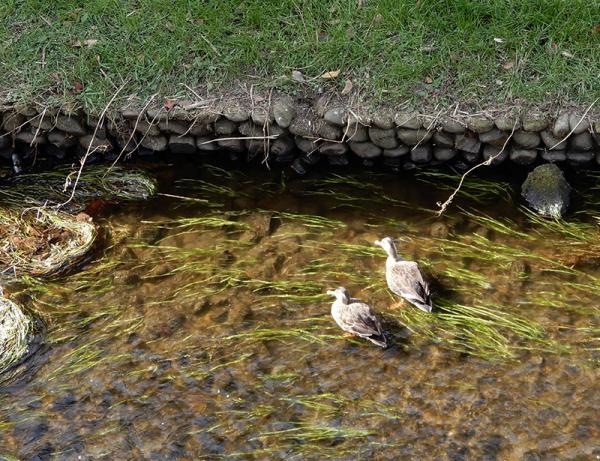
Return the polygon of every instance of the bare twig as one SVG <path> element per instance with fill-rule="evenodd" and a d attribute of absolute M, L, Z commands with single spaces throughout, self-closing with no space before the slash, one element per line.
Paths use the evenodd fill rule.
<path fill-rule="evenodd" d="M 482 166 L 488 166 L 505 151 L 506 148 L 516 129 L 517 123 L 516 119 L 510 134 L 504 143 L 500 151 L 486 160 L 474 166 L 464 173 L 461 178 L 457 187 L 445 202 L 443 203 L 438 202 L 437 205 L 441 208 L 437 213 L 438 217 L 442 215 L 453 200 L 460 190 L 464 181 L 469 174 L 476 169 Z"/>
<path fill-rule="evenodd" d="M 66 201 L 56 206 L 56 208 L 60 208 L 71 202 L 74 198 L 77 186 L 87 159 L 91 154 L 97 150 L 98 148 L 92 149 L 93 142 L 96 137 L 99 128 L 102 124 L 107 111 L 118 95 L 126 85 L 124 82 L 116 91 L 111 98 L 103 110 L 100 116 L 93 133 L 86 152 L 80 161 L 80 167 L 77 173 L 70 196 Z M 69 186 L 69 175 L 66 179 L 63 191 L 66 191 Z"/>
<path fill-rule="evenodd" d="M 30 144 L 30 147 L 32 147 L 36 140 L 42 125 L 45 115 L 47 111 L 47 107 L 44 107 L 44 108 L 41 114 L 40 115 L 40 121 L 37 128 L 33 138 Z"/>
<path fill-rule="evenodd" d="M 142 116 L 144 115 L 148 107 L 157 95 L 159 93 L 156 93 L 151 96 L 138 115 L 136 121 L 132 130 L 129 137 L 125 143 L 121 151 L 113 162 L 107 170 L 103 178 L 108 174 L 120 159 L 129 144 L 135 135 L 138 126 Z M 161 113 L 158 111 L 147 130 L 143 135 L 139 142 L 138 141 L 133 149 L 134 151 L 138 148 L 150 129 L 153 124 L 154 120 Z"/>
<path fill-rule="evenodd" d="M 584 119 L 588 113 L 595 104 L 600 98 L 598 98 L 592 102 L 588 107 L 582 116 L 577 123 L 564 138 L 548 149 L 552 150 L 557 146 L 569 138 L 574 132 Z"/>
<path fill-rule="evenodd" d="M 245 137 L 246 136 L 239 137 L 232 137 L 218 138 L 206 141 L 199 143 L 199 145 L 202 145 L 220 141 L 237 140 L 263 140 L 266 138 L 271 139 L 275 139 L 279 137 L 279 135 L 270 135 L 266 137 L 264 136 L 255 136 Z"/>

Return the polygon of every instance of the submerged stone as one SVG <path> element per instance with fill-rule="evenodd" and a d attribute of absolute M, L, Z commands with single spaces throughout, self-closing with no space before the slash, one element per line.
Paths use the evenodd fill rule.
<path fill-rule="evenodd" d="M 560 218 L 566 211 L 570 202 L 570 195 L 571 187 L 566 180 L 561 169 L 554 164 L 545 164 L 537 167 L 528 175 L 522 186 L 522 195 L 531 207 L 542 216 L 554 218 Z"/>

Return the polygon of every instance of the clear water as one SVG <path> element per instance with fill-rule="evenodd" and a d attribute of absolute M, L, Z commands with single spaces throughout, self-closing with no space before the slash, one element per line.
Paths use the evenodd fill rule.
<path fill-rule="evenodd" d="M 588 460 L 600 458 L 600 394 L 597 383 L 600 354 L 598 235 L 592 203 L 565 222 L 539 222 L 512 203 L 509 183 L 470 180 L 446 215 L 439 217 L 429 211 L 449 195 L 449 178 L 347 174 L 304 179 L 286 179 L 258 172 L 248 175 L 211 168 L 198 172 L 186 169 L 161 173 L 161 196 L 146 203 L 103 208 L 95 218 L 106 230 L 95 259 L 73 274 L 50 280 L 22 280 L 10 287 L 14 297 L 46 323 L 43 346 L 0 386 L 0 455 L 16 459 L 376 459 Z M 393 307 L 397 300 L 387 291 L 383 274 L 385 254 L 371 242 L 388 234 L 398 239 L 403 257 L 420 261 L 438 280 L 436 313 L 429 315 L 409 306 Z M 383 318 L 392 346 L 384 351 L 367 342 L 343 337 L 328 313 L 331 300 L 323 292 L 343 284 L 356 296 L 369 301 Z"/>

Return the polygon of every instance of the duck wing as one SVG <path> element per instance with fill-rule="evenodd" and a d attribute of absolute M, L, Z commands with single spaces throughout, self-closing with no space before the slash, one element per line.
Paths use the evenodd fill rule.
<path fill-rule="evenodd" d="M 374 313 L 372 309 L 368 304 L 361 301 L 352 301 L 344 311 L 342 315 L 342 321 L 348 329 L 348 331 L 353 333 L 361 337 L 369 339 L 373 336 L 379 338 L 379 337 L 384 338 L 380 321 Z M 385 338 L 384 340 L 378 342 L 385 342 Z"/>
<path fill-rule="evenodd" d="M 389 288 L 395 293 L 401 296 L 418 307 L 429 312 L 431 309 L 431 297 L 429 285 L 425 279 L 416 262 L 410 261 L 399 261 L 389 268 L 387 276 Z"/>

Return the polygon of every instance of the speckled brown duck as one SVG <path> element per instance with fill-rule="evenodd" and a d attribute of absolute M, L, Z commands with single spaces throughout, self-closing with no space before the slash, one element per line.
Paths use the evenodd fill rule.
<path fill-rule="evenodd" d="M 387 347 L 387 341 L 382 329 L 381 322 L 374 313 L 372 307 L 368 304 L 358 299 L 351 297 L 347 289 L 341 287 L 334 290 L 328 291 L 327 294 L 335 296 L 336 300 L 332 303 L 331 310 L 332 316 L 341 329 L 350 334 L 367 340 L 383 348 Z"/>
<path fill-rule="evenodd" d="M 388 256 L 386 262 L 386 279 L 389 289 L 395 294 L 401 297 L 413 305 L 428 313 L 432 311 L 431 295 L 429 285 L 416 262 L 403 260 L 398 254 L 393 239 L 388 236 L 375 242 L 375 244 L 382 247 L 386 252 Z"/>

